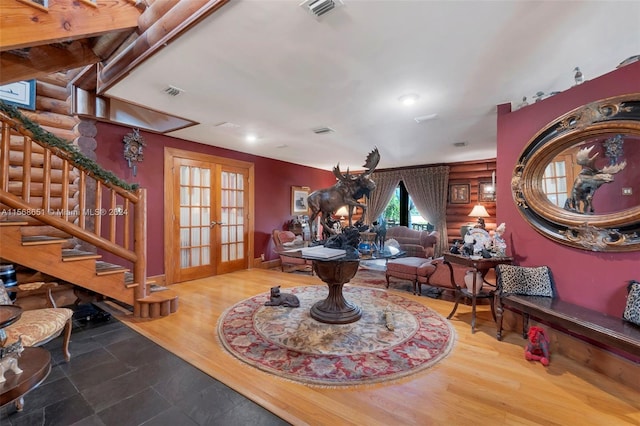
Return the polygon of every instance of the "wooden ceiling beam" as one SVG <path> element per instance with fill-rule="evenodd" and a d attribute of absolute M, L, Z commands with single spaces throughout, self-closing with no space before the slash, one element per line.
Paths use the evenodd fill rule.
<path fill-rule="evenodd" d="M 2 37 L 0 37 L 0 52 L 54 43 L 65 42 L 97 36 L 115 31 L 126 30 L 132 31 L 136 29 L 140 11 L 129 0 L 98 1 L 95 7 L 75 0 L 49 0 L 47 12 L 14 0 L 0 0 L 0 25 L 2 29 Z"/>
<path fill-rule="evenodd" d="M 63 70 L 67 70 L 97 63 L 101 60 L 92 50 L 90 40 L 79 40 L 63 46 L 55 46 L 48 45 L 30 48 L 26 55 L 19 55 L 9 52 L 1 52 L 0 55 L 0 84 L 6 84 L 18 81 L 39 78 L 48 74 Z"/>

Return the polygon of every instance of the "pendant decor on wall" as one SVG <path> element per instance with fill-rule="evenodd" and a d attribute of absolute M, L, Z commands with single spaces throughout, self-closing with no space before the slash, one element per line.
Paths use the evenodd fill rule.
<path fill-rule="evenodd" d="M 129 168 L 133 168 L 133 175 L 136 176 L 137 174 L 137 163 L 143 161 L 143 149 L 146 145 L 143 138 L 140 134 L 138 129 L 133 129 L 132 133 L 130 133 L 124 136 L 123 141 L 125 145 L 124 150 L 124 156 L 125 160 L 127 160 Z"/>

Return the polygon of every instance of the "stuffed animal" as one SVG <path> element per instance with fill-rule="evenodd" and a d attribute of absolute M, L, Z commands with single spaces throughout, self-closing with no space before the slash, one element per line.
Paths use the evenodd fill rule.
<path fill-rule="evenodd" d="M 529 342 L 528 343 L 525 350 L 525 358 L 528 360 L 540 361 L 542 365 L 547 366 L 549 365 L 550 358 L 549 351 L 549 340 L 544 331 L 545 330 L 540 327 L 533 326 L 529 328 L 528 335 Z"/>

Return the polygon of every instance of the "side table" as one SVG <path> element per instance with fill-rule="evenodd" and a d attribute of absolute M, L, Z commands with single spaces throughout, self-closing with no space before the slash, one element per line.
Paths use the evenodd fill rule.
<path fill-rule="evenodd" d="M 454 308 L 447 318 L 448 320 L 456 313 L 460 298 L 464 296 L 470 298 L 472 302 L 472 315 L 471 324 L 472 334 L 475 333 L 476 311 L 476 300 L 482 298 L 491 298 L 491 309 L 494 320 L 496 319 L 495 310 L 495 286 L 491 291 L 480 290 L 484 283 L 491 285 L 484 280 L 486 273 L 491 269 L 500 264 L 511 264 L 513 260 L 511 257 L 503 257 L 481 258 L 474 259 L 460 255 L 444 253 L 444 263 L 447 264 L 450 270 L 450 277 L 452 285 L 456 290 L 456 298 Z M 473 270 L 473 284 L 472 291 L 469 291 L 464 283 L 461 285 L 455 282 L 452 263 L 460 264 Z M 482 282 L 478 283 L 476 272 L 479 272 L 482 278 Z"/>
<path fill-rule="evenodd" d="M 51 357 L 48 351 L 39 347 L 26 347 L 18 361 L 18 365 L 24 371 L 17 375 L 12 372 L 5 373 L 5 377 L 6 381 L 0 385 L 0 407 L 15 401 L 17 411 L 22 411 L 24 404 L 24 395 L 35 388 L 43 382 L 51 371 Z"/>

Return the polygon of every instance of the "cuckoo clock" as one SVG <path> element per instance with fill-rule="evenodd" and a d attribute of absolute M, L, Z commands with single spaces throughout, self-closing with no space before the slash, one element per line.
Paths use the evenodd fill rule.
<path fill-rule="evenodd" d="M 140 134 L 138 129 L 133 129 L 133 132 L 128 134 L 124 136 L 123 141 L 125 145 L 124 150 L 124 156 L 128 163 L 128 167 L 133 168 L 133 175 L 136 176 L 137 172 L 137 167 L 136 162 L 143 162 L 143 149 L 146 145 L 143 138 Z"/>

